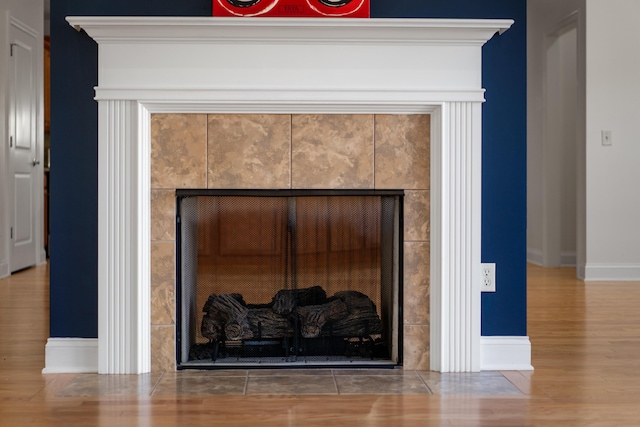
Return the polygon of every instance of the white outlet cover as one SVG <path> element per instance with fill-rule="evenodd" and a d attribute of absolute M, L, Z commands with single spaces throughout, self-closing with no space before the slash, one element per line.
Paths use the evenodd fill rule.
<path fill-rule="evenodd" d="M 496 292 L 496 277 L 495 273 L 496 269 L 496 263 L 481 263 L 481 292 Z"/>

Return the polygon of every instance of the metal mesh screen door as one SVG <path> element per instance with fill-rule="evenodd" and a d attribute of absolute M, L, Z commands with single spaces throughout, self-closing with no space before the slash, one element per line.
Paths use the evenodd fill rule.
<path fill-rule="evenodd" d="M 372 191 L 364 193 L 346 191 L 199 191 L 178 190 L 178 367 L 189 367 L 297 364 L 395 364 L 401 362 L 400 341 L 401 224 L 402 193 L 395 191 Z"/>

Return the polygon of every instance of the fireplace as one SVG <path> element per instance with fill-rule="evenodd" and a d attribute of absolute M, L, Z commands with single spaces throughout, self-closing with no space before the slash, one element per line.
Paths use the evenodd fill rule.
<path fill-rule="evenodd" d="M 177 190 L 177 348 L 177 368 L 277 366 L 369 366 L 394 366 L 402 363 L 402 349 L 399 343 L 402 326 L 402 191 L 380 190 Z"/>
<path fill-rule="evenodd" d="M 418 301 L 426 301 L 430 318 L 405 320 L 402 332 L 404 367 L 445 371 L 476 371 L 480 369 L 480 304 L 481 104 L 484 100 L 481 84 L 481 47 L 486 41 L 512 24 L 511 20 L 454 20 L 246 19 L 119 17 L 68 17 L 70 24 L 83 29 L 99 43 L 99 74 L 96 98 L 99 104 L 99 239 L 99 326 L 98 335 L 99 373 L 138 373 L 151 371 L 152 360 L 173 360 L 162 369 L 175 369 L 175 326 L 170 313 L 161 314 L 163 324 L 151 324 L 157 314 L 157 291 L 171 293 L 171 278 L 151 267 L 152 256 L 175 263 L 173 236 L 163 234 L 162 241 L 150 243 L 156 224 L 150 224 L 151 205 L 166 198 L 166 187 L 153 188 L 151 133 L 156 116 L 198 116 L 195 121 L 219 114 L 430 116 L 430 166 L 429 177 L 430 207 L 416 205 L 418 212 L 430 211 L 430 233 L 428 241 L 415 245 L 418 249 L 409 261 L 405 255 L 405 302 L 408 285 Z M 296 169 L 294 149 L 288 161 L 265 181 L 266 188 L 317 189 L 305 180 L 311 176 L 322 176 L 321 170 L 309 175 L 315 164 Z M 228 175 L 218 169 L 198 171 L 199 188 L 210 188 Z M 377 189 L 375 182 L 366 179 L 355 188 Z M 423 277 L 425 269 L 430 281 L 426 288 L 421 280 L 407 280 L 409 276 Z M 332 158 L 347 165 L 353 158 L 340 154 Z M 405 170 L 389 164 L 386 170 L 393 174 Z M 152 285 L 152 278 L 162 276 L 162 287 Z M 190 171 L 189 163 L 171 172 Z M 343 188 L 340 176 L 331 187 Z M 191 157 L 208 158 L 206 150 Z M 370 164 L 379 166 L 378 151 Z M 177 145 L 182 154 L 191 148 Z"/>

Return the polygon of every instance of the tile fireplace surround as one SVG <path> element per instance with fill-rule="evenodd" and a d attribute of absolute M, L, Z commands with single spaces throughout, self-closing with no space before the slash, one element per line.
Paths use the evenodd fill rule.
<path fill-rule="evenodd" d="M 151 347 L 152 371 L 175 370 L 175 303 L 172 296 L 175 283 L 175 189 L 180 188 L 246 189 L 352 189 L 363 190 L 404 189 L 404 355 L 403 366 L 413 369 L 429 370 L 429 137 L 430 119 L 429 115 L 313 114 L 153 114 L 151 118 Z"/>
<path fill-rule="evenodd" d="M 152 269 L 151 258 L 172 250 L 171 245 L 152 245 L 151 200 L 159 195 L 152 186 L 152 121 L 180 121 L 186 117 L 209 121 L 222 115 L 314 117 L 344 114 L 371 120 L 397 114 L 399 120 L 428 116 L 426 142 L 430 142 L 430 239 L 420 252 L 431 283 L 426 287 L 429 317 L 409 340 L 417 346 L 403 350 L 412 368 L 449 372 L 479 371 L 481 367 L 480 312 L 481 105 L 484 99 L 481 83 L 481 46 L 494 35 L 510 28 L 511 20 L 362 19 L 247 19 L 126 17 L 67 17 L 68 23 L 87 32 L 99 45 L 99 72 L 96 96 L 99 105 L 98 176 L 99 206 L 99 254 L 98 373 L 148 373 L 152 367 L 152 351 L 173 352 L 173 336 L 161 338 L 151 320 L 159 315 L 151 293 L 152 276 L 161 274 Z M 270 188 L 312 188 L 313 182 L 284 181 L 264 184 Z M 375 181 L 364 177 L 357 188 L 373 188 Z M 345 148 L 343 161 L 350 165 L 349 146 Z M 328 185 L 338 188 L 345 182 L 338 178 Z M 168 368 L 156 359 L 153 367 Z M 215 173 L 204 171 L 210 182 Z M 408 186 L 405 190 L 427 189 Z M 293 162 L 290 176 L 296 173 Z"/>

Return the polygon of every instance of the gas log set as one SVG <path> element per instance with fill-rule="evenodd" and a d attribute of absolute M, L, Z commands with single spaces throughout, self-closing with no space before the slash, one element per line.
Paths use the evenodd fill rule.
<path fill-rule="evenodd" d="M 339 291 L 329 298 L 321 286 L 297 289 L 283 289 L 277 292 L 270 304 L 247 304 L 240 293 L 211 294 L 203 307 L 204 314 L 201 324 L 201 335 L 209 340 L 209 344 L 196 344 L 191 347 L 189 360 L 215 359 L 219 357 L 274 356 L 294 357 L 300 355 L 308 356 L 321 355 L 357 356 L 373 359 L 378 352 L 387 350 L 375 348 L 383 346 L 379 337 L 382 332 L 382 322 L 372 301 L 367 295 L 353 290 Z"/>

